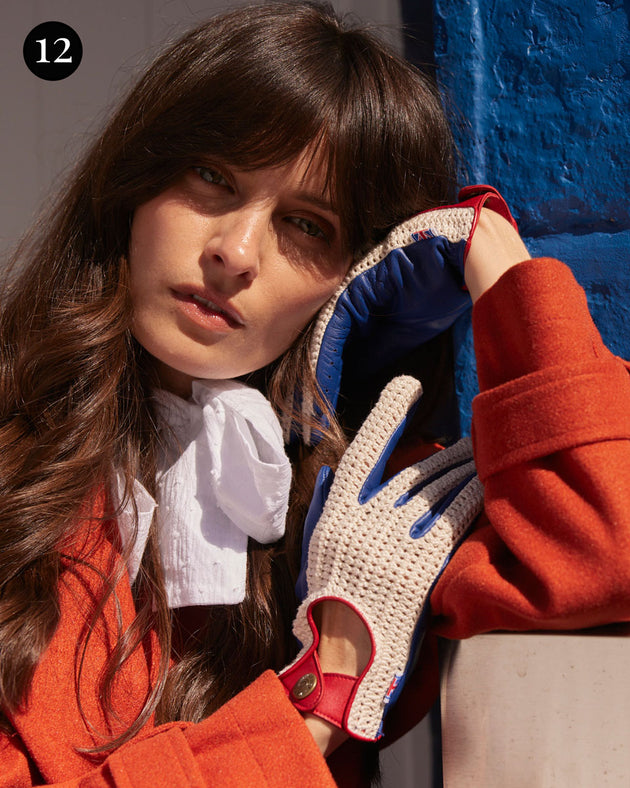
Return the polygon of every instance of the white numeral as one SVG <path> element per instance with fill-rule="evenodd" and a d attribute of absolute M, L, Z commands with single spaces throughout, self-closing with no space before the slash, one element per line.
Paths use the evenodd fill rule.
<path fill-rule="evenodd" d="M 72 56 L 64 57 L 70 48 L 70 40 L 64 37 L 56 39 L 54 43 L 55 45 L 61 42 L 63 42 L 64 47 L 60 54 L 55 58 L 54 63 L 72 63 Z M 41 56 L 37 63 L 50 63 L 46 56 L 46 39 L 36 40 L 36 43 L 40 44 L 40 50 Z"/>

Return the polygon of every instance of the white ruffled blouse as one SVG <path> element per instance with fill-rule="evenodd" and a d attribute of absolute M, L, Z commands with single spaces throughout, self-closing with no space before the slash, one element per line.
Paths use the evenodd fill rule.
<path fill-rule="evenodd" d="M 123 546 L 127 547 L 133 534 L 134 502 L 138 515 L 137 536 L 128 560 L 128 567 L 131 583 L 135 580 L 145 547 L 154 511 L 157 507 L 158 538 L 170 607 L 217 604 L 237 604 L 245 597 L 248 537 L 265 544 L 278 540 L 284 533 L 291 477 L 291 466 L 284 450 L 281 426 L 269 403 L 260 392 L 236 381 L 193 381 L 192 398 L 188 401 L 164 391 L 157 392 L 159 408 L 166 424 L 165 437 L 166 448 L 157 478 L 157 502 L 137 480 L 134 484 L 133 501 L 126 500 L 118 520 Z M 120 501 L 123 493 L 123 482 L 119 477 L 117 494 Z"/>

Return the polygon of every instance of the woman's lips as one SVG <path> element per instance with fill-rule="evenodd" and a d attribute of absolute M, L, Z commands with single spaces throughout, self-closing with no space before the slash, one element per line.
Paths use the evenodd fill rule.
<path fill-rule="evenodd" d="M 245 324 L 239 312 L 231 305 L 207 293 L 179 288 L 173 291 L 176 299 L 181 303 L 184 310 L 188 315 L 205 326 L 215 329 L 236 329 L 244 326 Z"/>
<path fill-rule="evenodd" d="M 243 324 L 236 312 L 233 310 L 226 309 L 220 306 L 214 301 L 193 293 L 191 297 L 195 301 L 208 309 L 225 315 L 237 323 Z"/>

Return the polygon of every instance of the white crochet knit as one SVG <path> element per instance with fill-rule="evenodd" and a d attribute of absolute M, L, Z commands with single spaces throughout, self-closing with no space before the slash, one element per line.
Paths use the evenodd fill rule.
<path fill-rule="evenodd" d="M 375 645 L 374 660 L 358 687 L 347 722 L 347 729 L 355 738 L 377 739 L 390 692 L 406 671 L 416 627 L 429 597 L 430 590 L 456 545 L 481 510 L 483 491 L 474 469 L 470 440 L 466 439 L 404 470 L 382 486 L 369 479 L 391 436 L 421 392 L 420 384 L 411 377 L 399 377 L 388 385 L 341 461 L 321 516 L 310 541 L 307 567 L 308 595 L 299 608 L 294 624 L 294 633 L 303 646 L 296 663 L 314 641 L 306 616 L 308 608 L 321 598 L 331 596 L 347 601 L 360 611 L 372 633 Z M 445 512 L 431 511 L 440 502 L 446 503 Z M 417 523 L 426 514 L 429 524 Z"/>
<path fill-rule="evenodd" d="M 396 226 L 381 243 L 373 248 L 360 260 L 353 265 L 335 292 L 319 311 L 313 329 L 309 350 L 309 359 L 312 368 L 315 372 L 325 331 L 335 311 L 339 299 L 354 279 L 380 262 L 393 250 L 407 246 L 417 240 L 417 236 L 442 236 L 452 243 L 468 239 L 472 231 L 475 217 L 475 207 L 450 206 L 420 213 Z M 304 442 L 309 445 L 311 437 L 309 422 L 314 412 L 312 397 L 306 392 L 302 403 L 303 419 L 302 433 Z M 290 423 L 283 423 L 283 429 L 287 441 L 290 430 Z"/>

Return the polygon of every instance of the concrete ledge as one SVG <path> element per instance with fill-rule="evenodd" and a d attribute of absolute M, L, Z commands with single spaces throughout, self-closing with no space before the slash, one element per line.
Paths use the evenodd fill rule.
<path fill-rule="evenodd" d="M 442 662 L 441 693 L 444 781 L 445 788 L 591 788 L 595 786 L 628 786 L 630 782 L 630 739 L 628 735 L 630 700 L 630 626 L 617 626 L 579 633 L 501 633 L 478 636 L 466 641 L 445 643 Z"/>

